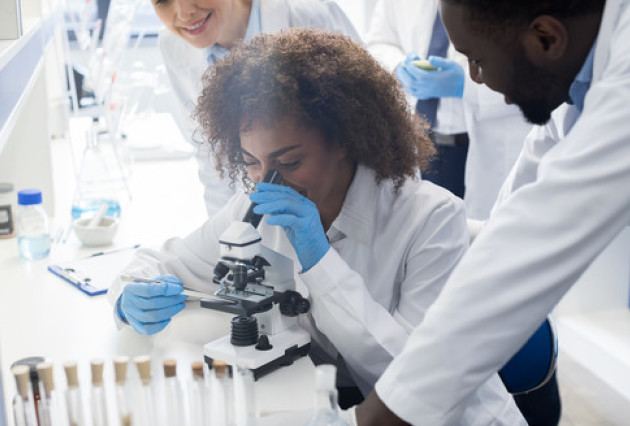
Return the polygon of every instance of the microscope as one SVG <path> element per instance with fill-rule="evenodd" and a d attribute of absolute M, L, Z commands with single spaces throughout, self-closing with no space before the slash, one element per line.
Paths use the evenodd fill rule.
<path fill-rule="evenodd" d="M 257 229 L 262 216 L 252 212 L 256 204 L 252 203 L 242 221 L 232 223 L 220 237 L 220 258 L 215 266 L 213 282 L 221 287 L 215 294 L 221 300 L 201 299 L 201 307 L 236 314 L 231 323 L 231 334 L 204 345 L 204 360 L 211 367 L 213 359 L 224 361 L 228 364 L 250 369 L 256 379 L 284 365 L 289 365 L 296 359 L 307 354 L 310 348 L 310 334 L 298 325 L 297 316 L 308 312 L 311 303 L 295 291 L 293 260 L 261 244 L 261 237 Z M 279 184 L 282 178 L 278 171 L 270 170 L 263 181 Z"/>

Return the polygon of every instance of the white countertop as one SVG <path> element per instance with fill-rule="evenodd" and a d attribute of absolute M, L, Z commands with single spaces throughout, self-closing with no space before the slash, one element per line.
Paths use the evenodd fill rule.
<path fill-rule="evenodd" d="M 104 248 L 84 248 L 72 233 L 66 243 L 53 245 L 49 258 L 35 261 L 26 261 L 19 258 L 16 238 L 0 241 L 0 357 L 9 425 L 13 425 L 10 400 L 15 392 L 15 383 L 9 369 L 10 364 L 19 358 L 40 355 L 54 363 L 56 383 L 65 388 L 66 383 L 62 368 L 63 361 L 78 360 L 80 369 L 80 381 L 89 382 L 89 359 L 100 358 L 107 361 L 105 375 L 113 375 L 111 360 L 115 355 L 135 356 L 149 353 L 156 361 L 173 357 L 186 366 L 189 360 L 202 360 L 202 340 L 225 335 L 229 327 L 229 316 L 206 310 L 183 312 L 156 338 L 141 336 L 129 329 L 117 330 L 112 317 L 112 309 L 104 295 L 90 297 L 48 272 L 46 268 L 50 264 L 84 257 L 94 252 L 138 245 L 156 247 L 169 236 L 184 235 L 202 224 L 206 216 L 195 159 L 135 163 L 130 181 L 132 200 L 123 207 L 119 231 L 112 245 Z M 308 410 L 313 406 L 314 370 L 310 359 L 306 357 L 261 379 L 257 384 L 257 400 L 260 413 L 290 410 Z M 52 142 L 56 216 L 53 232 L 61 225 L 67 225 L 74 183 L 68 144 L 61 139 Z M 185 341 L 180 336 L 188 334 L 184 331 L 205 328 L 204 336 Z M 157 373 L 160 363 L 154 362 Z"/>

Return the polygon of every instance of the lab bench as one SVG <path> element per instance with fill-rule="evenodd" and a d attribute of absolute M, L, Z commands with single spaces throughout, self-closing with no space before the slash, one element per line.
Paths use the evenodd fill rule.
<path fill-rule="evenodd" d="M 189 370 L 190 361 L 203 359 L 202 344 L 228 333 L 231 315 L 208 310 L 185 310 L 162 332 L 152 337 L 138 335 L 130 329 L 116 330 L 112 308 L 104 295 L 90 297 L 46 270 L 53 263 L 82 258 L 96 252 L 139 245 L 156 248 L 168 237 L 185 235 L 203 223 L 206 217 L 205 207 L 195 159 L 189 158 L 180 160 L 136 162 L 129 180 L 132 200 L 123 205 L 119 231 L 111 247 L 84 248 L 71 232 L 66 242 L 53 244 L 50 257 L 34 261 L 19 259 L 16 238 L 0 240 L 0 360 L 8 424 L 12 426 L 11 399 L 17 389 L 9 367 L 15 360 L 30 356 L 43 356 L 53 363 L 56 382 L 63 388 L 66 382 L 62 367 L 63 362 L 74 360 L 79 362 L 79 378 L 84 383 L 89 384 L 89 360 L 99 358 L 106 360 L 106 374 L 112 374 L 111 360 L 117 355 L 135 356 L 149 353 L 153 358 L 157 369 L 162 359 L 173 358 L 183 365 L 177 371 Z M 296 410 L 306 413 L 314 406 L 314 367 L 309 358 L 305 356 L 288 367 L 284 367 L 260 379 L 256 384 L 257 407 L 260 413 Z M 54 230 L 67 225 L 74 183 L 72 169 L 69 165 L 69 144 L 63 138 L 51 142 L 55 206 Z M 290 415 L 286 424 L 293 424 Z M 203 329 L 203 337 L 197 333 Z"/>

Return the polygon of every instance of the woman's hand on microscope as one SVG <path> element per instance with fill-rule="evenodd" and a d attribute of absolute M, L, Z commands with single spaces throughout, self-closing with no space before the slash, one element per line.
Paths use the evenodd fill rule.
<path fill-rule="evenodd" d="M 182 281 L 171 275 L 162 275 L 151 279 L 155 282 L 131 282 L 125 286 L 119 299 L 118 312 L 122 319 L 128 323 L 137 333 L 148 335 L 154 334 L 165 328 L 170 322 L 172 317 L 184 309 L 187 296 L 181 294 L 183 287 Z"/>
<path fill-rule="evenodd" d="M 296 253 L 304 272 L 308 270 L 322 259 L 330 247 L 316 205 L 311 201 L 290 187 L 267 183 L 260 183 L 256 185 L 256 191 L 250 194 L 250 200 L 258 205 L 253 209 L 256 214 L 268 214 L 267 224 L 281 226 L 284 230 Z"/>

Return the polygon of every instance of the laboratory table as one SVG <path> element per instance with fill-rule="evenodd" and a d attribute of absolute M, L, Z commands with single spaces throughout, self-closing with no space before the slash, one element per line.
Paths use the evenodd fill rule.
<path fill-rule="evenodd" d="M 105 377 L 113 377 L 112 358 L 117 355 L 135 356 L 145 354 L 152 355 L 154 375 L 161 375 L 161 360 L 174 357 L 183 367 L 193 360 L 201 360 L 203 342 L 227 334 L 230 317 L 225 314 L 206 310 L 185 310 L 161 333 L 153 337 L 141 336 L 129 329 L 117 330 L 112 315 L 112 308 L 104 295 L 90 297 L 47 271 L 48 264 L 86 257 L 96 251 L 123 248 L 138 244 L 149 247 L 156 247 L 169 236 L 185 235 L 204 222 L 206 214 L 194 158 L 167 161 L 135 162 L 129 182 L 132 198 L 123 208 L 118 234 L 111 246 L 96 249 L 83 247 L 74 234 L 69 232 L 65 243 L 60 241 L 52 246 L 51 255 L 43 260 L 27 261 L 18 257 L 16 238 L 0 240 L 0 361 L 8 425 L 13 425 L 10 401 L 15 392 L 15 383 L 10 371 L 10 364 L 17 359 L 30 356 L 43 356 L 53 363 L 56 382 L 63 388 L 66 384 L 62 364 L 75 359 L 79 364 L 79 380 L 89 385 L 89 361 L 97 357 L 106 361 Z M 256 385 L 258 414 L 295 410 L 307 412 L 313 405 L 314 369 L 310 359 L 306 357 L 259 380 Z M 69 165 L 69 147 L 65 140 L 53 140 L 52 154 L 55 194 L 55 216 L 53 222 L 53 232 L 66 233 L 74 182 L 72 169 Z M 297 424 L 289 415 L 286 424 Z M 181 367 L 184 376 L 189 369 Z M 269 424 L 282 424 L 275 420 Z M 202 336 L 196 332 L 204 329 Z"/>

